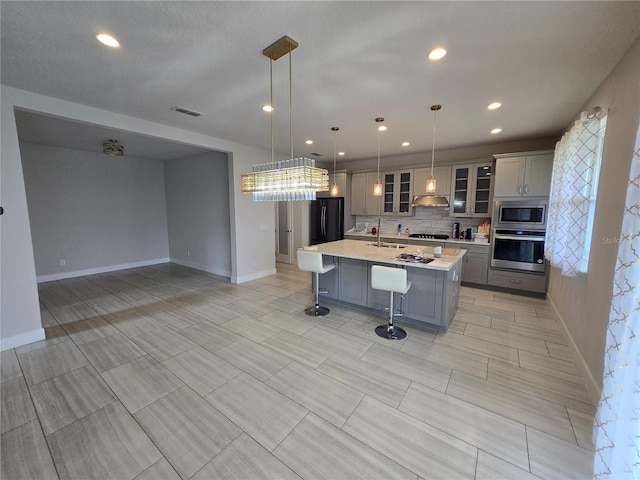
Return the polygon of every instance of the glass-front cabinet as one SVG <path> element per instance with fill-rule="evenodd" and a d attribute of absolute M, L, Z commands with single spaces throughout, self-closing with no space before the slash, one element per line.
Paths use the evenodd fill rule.
<path fill-rule="evenodd" d="M 450 214 L 451 216 L 462 217 L 491 217 L 492 187 L 492 175 L 495 167 L 492 162 L 470 164 L 453 166 L 452 172 Z"/>
<path fill-rule="evenodd" d="M 411 205 L 412 201 L 413 183 L 413 170 L 404 170 L 406 171 L 382 172 L 383 194 L 383 204 L 382 213 L 386 215 L 409 216 L 413 214 Z"/>

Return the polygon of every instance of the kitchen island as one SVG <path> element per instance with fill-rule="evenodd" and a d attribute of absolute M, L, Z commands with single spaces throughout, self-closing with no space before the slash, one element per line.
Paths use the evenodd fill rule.
<path fill-rule="evenodd" d="M 335 264 L 336 268 L 320 277 L 320 288 L 328 291 L 320 297 L 331 302 L 351 305 L 377 313 L 388 306 L 389 296 L 388 292 L 371 288 L 370 274 L 372 265 L 394 265 L 400 268 L 406 268 L 411 286 L 403 301 L 398 293 L 394 301 L 396 309 L 401 305 L 404 315 L 396 320 L 446 331 L 457 311 L 460 289 L 460 277 L 465 250 L 456 248 L 444 248 L 442 258 L 433 258 L 433 247 L 424 247 L 384 243 L 379 248 L 374 239 L 371 241 L 343 240 L 322 244 L 312 247 L 322 253 L 324 262 Z M 400 258 L 402 253 L 434 260 L 427 263 L 407 261 Z"/>

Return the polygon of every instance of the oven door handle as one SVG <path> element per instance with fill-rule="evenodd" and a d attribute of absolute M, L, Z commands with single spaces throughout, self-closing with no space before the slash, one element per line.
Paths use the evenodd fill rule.
<path fill-rule="evenodd" d="M 494 238 L 496 239 L 513 240 L 517 240 L 540 241 L 545 241 L 545 237 L 543 236 L 534 236 L 514 235 L 510 235 L 494 234 Z"/>

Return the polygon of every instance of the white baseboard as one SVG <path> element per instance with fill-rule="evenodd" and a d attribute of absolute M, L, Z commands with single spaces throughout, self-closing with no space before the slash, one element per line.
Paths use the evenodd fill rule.
<path fill-rule="evenodd" d="M 31 343 L 45 339 L 45 332 L 44 328 L 37 328 L 37 329 L 12 336 L 5 338 L 0 338 L 0 351 L 3 351 L 22 346 Z"/>
<path fill-rule="evenodd" d="M 181 259 L 172 258 L 169 260 L 173 263 L 203 271 L 224 277 L 229 278 L 231 277 L 231 272 L 227 270 L 217 269 L 219 268 L 213 268 L 193 262 L 185 261 Z"/>
<path fill-rule="evenodd" d="M 47 282 L 52 281 L 83 276 L 104 273 L 121 270 L 160 264 L 167 263 L 171 260 L 168 258 L 162 258 L 143 261 L 124 264 L 114 265 L 89 269 L 66 272 L 37 276 L 37 283 Z"/>
<path fill-rule="evenodd" d="M 276 274 L 277 272 L 275 266 L 274 268 L 258 272 L 255 272 L 251 274 L 240 276 L 231 276 L 231 283 L 235 284 L 239 284 Z"/>
<path fill-rule="evenodd" d="M 576 365 L 583 379 L 589 396 L 594 405 L 598 405 L 600 399 L 601 391 L 600 382 L 596 381 L 596 380 L 579 350 L 563 318 L 555 304 L 552 297 L 547 293 L 547 298 L 551 305 L 559 320 L 560 326 L 565 337 L 568 339 L 569 345 L 577 361 Z"/>

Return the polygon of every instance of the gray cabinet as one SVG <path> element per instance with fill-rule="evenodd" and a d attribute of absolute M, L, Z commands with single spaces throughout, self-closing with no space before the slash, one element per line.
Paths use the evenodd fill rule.
<path fill-rule="evenodd" d="M 467 250 L 462 262 L 462 282 L 484 285 L 487 285 L 487 276 L 489 264 L 489 259 L 490 253 L 488 247 L 483 247 L 465 246 L 460 248 Z"/>
<path fill-rule="evenodd" d="M 380 207 L 381 197 L 377 197 L 373 195 L 373 189 L 378 177 L 377 172 L 363 173 L 353 174 L 351 178 L 351 215 L 378 215 L 380 212 Z"/>
<path fill-rule="evenodd" d="M 368 280 L 369 276 L 368 271 L 368 266 L 366 261 L 342 257 L 339 260 L 338 291 L 338 299 L 350 303 L 363 306 L 367 305 Z"/>
<path fill-rule="evenodd" d="M 327 291 L 321 295 L 323 295 L 329 298 L 337 299 L 339 290 L 337 268 L 334 269 L 324 274 L 319 274 L 319 283 L 321 291 Z M 322 261 L 325 263 L 333 263 L 337 266 L 339 259 L 338 257 L 324 256 Z M 314 289 L 315 287 L 314 282 L 315 276 L 312 272 L 312 283 Z"/>
<path fill-rule="evenodd" d="M 372 262 L 367 262 L 368 280 L 368 288 L 367 307 L 382 311 L 383 309 L 388 308 L 389 304 L 390 295 L 388 291 L 381 290 L 372 288 L 370 280 L 371 276 L 371 267 L 374 265 L 380 265 L 388 267 L 391 265 Z M 394 311 L 400 311 L 400 294 L 394 294 Z"/>
<path fill-rule="evenodd" d="M 407 216 L 411 216 L 413 213 L 411 205 L 413 197 L 413 169 L 408 170 L 387 172 L 382 172 L 383 193 L 382 202 L 382 215 Z"/>
<path fill-rule="evenodd" d="M 516 197 L 539 196 L 545 197 L 549 196 L 553 161 L 553 153 L 548 151 L 542 152 L 527 152 L 520 154 L 513 154 L 495 155 L 496 161 L 496 167 L 494 197 Z"/>
<path fill-rule="evenodd" d="M 494 169 L 493 162 L 485 162 L 463 165 L 456 165 L 452 167 L 451 191 L 450 204 L 450 216 L 457 217 L 479 217 L 486 218 L 491 216 L 492 192 L 492 173 Z"/>
<path fill-rule="evenodd" d="M 546 274 L 539 274 L 501 270 L 489 269 L 488 276 L 488 285 L 531 292 L 542 294 L 546 294 L 548 282 L 548 278 Z"/>
<path fill-rule="evenodd" d="M 411 283 L 411 287 L 406 296 L 406 300 L 405 313 L 408 317 L 434 324 L 440 324 L 439 318 L 441 317 L 443 304 L 443 292 L 444 282 L 442 278 L 447 272 L 432 270 L 408 269 L 408 279 Z"/>
<path fill-rule="evenodd" d="M 394 294 L 394 310 L 398 311 L 402 308 L 404 315 L 403 320 L 446 330 L 455 315 L 459 300 L 462 262 L 457 262 L 451 270 L 447 271 L 407 267 L 396 268 L 406 268 L 411 287 L 403 299 L 400 294 Z M 386 317 L 387 313 L 382 310 L 389 306 L 389 292 L 371 288 L 371 266 L 380 264 L 387 266 L 391 265 L 373 261 L 359 260 L 343 257 L 332 257 L 338 267 L 332 272 L 320 277 L 320 287 L 329 290 L 323 296 L 354 305 L 365 307 Z"/>
<path fill-rule="evenodd" d="M 460 275 L 461 263 L 457 263 L 450 271 L 427 270 L 415 268 L 408 268 L 408 278 L 412 285 L 406 296 L 405 316 L 411 319 L 426 322 L 446 330 L 455 316 L 459 299 L 461 279 Z"/>
<path fill-rule="evenodd" d="M 433 168 L 433 175 L 436 181 L 436 190 L 435 194 L 449 197 L 451 190 L 451 176 L 452 166 L 438 166 Z M 426 195 L 426 184 L 431 174 L 431 167 L 426 168 L 418 168 L 414 169 L 413 189 L 413 195 Z"/>

